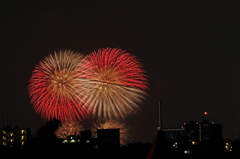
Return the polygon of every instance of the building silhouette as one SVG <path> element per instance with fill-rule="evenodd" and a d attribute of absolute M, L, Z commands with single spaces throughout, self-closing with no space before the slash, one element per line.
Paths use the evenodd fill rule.
<path fill-rule="evenodd" d="M 115 150 L 119 148 L 120 146 L 120 130 L 118 129 L 98 129 L 97 131 L 98 147 L 99 150 Z"/>
<path fill-rule="evenodd" d="M 181 128 L 163 128 L 159 130 L 146 159 L 154 158 L 158 158 L 164 155 L 173 156 L 173 154 L 182 155 L 217 155 L 227 153 L 225 140 L 222 139 L 222 124 L 217 124 L 211 121 L 207 118 L 202 118 L 202 122 L 194 121 L 189 121 L 189 123 L 184 123 L 184 126 Z"/>
<path fill-rule="evenodd" d="M 7 126 L 3 126 L 2 130 L 1 128 L 0 131 L 0 145 L 6 147 L 12 147 L 19 148 L 23 148 L 28 140 L 30 139 L 31 135 L 31 129 L 29 128 L 20 128 L 16 125 L 15 127 L 12 127 L 8 125 Z"/>
<path fill-rule="evenodd" d="M 225 150 L 225 144 L 223 139 L 222 138 L 222 126 L 221 124 L 217 124 L 213 122 L 210 122 L 209 118 L 204 118 L 203 117 L 202 122 L 195 121 L 191 121 L 188 123 L 186 124 L 185 122 L 186 137 L 189 147 L 188 146 L 189 149 L 185 152 L 188 153 L 203 153 L 201 152 L 211 153 L 213 154 L 221 152 Z"/>

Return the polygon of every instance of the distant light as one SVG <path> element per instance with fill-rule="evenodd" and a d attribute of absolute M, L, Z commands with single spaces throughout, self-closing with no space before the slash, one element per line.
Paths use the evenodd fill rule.
<path fill-rule="evenodd" d="M 177 148 L 177 142 L 174 142 L 173 144 L 174 145 L 172 146 Z"/>
<path fill-rule="evenodd" d="M 185 150 L 184 153 L 186 154 L 190 154 L 191 153 L 190 150 Z"/>
<path fill-rule="evenodd" d="M 204 115 L 207 115 L 208 113 L 209 112 L 204 112 Z"/>

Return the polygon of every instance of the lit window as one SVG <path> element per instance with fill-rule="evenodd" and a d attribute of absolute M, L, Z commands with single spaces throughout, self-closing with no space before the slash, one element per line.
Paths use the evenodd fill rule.
<path fill-rule="evenodd" d="M 172 146 L 177 148 L 177 142 L 174 142 L 173 144 L 174 145 Z"/>
<path fill-rule="evenodd" d="M 22 145 L 24 145 L 24 142 L 21 142 Z"/>
<path fill-rule="evenodd" d="M 21 132 L 23 135 L 26 131 L 25 130 L 21 130 Z"/>
<path fill-rule="evenodd" d="M 3 136 L 3 140 L 6 140 L 7 139 L 6 136 Z"/>
<path fill-rule="evenodd" d="M 6 144 L 7 146 L 6 142 L 3 142 L 4 147 Z"/>
<path fill-rule="evenodd" d="M 184 153 L 186 154 L 190 154 L 191 153 L 190 150 L 185 150 Z"/>
<path fill-rule="evenodd" d="M 4 134 L 8 133 L 4 130 L 2 130 L 2 133 Z"/>
<path fill-rule="evenodd" d="M 192 145 L 195 145 L 197 143 L 194 141 L 192 141 Z"/>

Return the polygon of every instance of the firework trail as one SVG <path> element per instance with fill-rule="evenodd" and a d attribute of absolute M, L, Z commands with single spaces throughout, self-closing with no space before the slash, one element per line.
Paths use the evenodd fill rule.
<path fill-rule="evenodd" d="M 54 55 L 51 54 L 39 63 L 35 68 L 30 79 L 29 89 L 29 93 L 32 103 L 37 114 L 49 121 L 49 120 L 56 119 L 62 122 L 68 121 L 72 121 L 85 118 L 88 114 L 87 110 L 84 106 L 83 98 L 83 94 L 81 91 L 81 79 L 79 75 L 79 65 L 84 57 L 82 54 L 74 52 L 70 50 L 66 50 L 64 51 L 54 52 Z"/>
<path fill-rule="evenodd" d="M 84 84 L 82 87 L 86 95 L 84 99 L 89 107 L 92 113 L 97 117 L 103 118 L 107 120 L 110 119 L 116 119 L 123 118 L 127 115 L 132 113 L 139 109 L 139 105 L 145 98 L 146 94 L 144 90 L 148 89 L 146 76 L 141 64 L 135 56 L 127 53 L 123 50 L 115 48 L 108 48 L 104 49 L 100 49 L 96 52 L 93 52 L 86 56 L 86 57 L 80 65 L 81 71 L 81 77 L 85 79 Z"/>
<path fill-rule="evenodd" d="M 54 133 L 55 134 L 57 138 L 62 139 L 67 139 L 67 136 L 74 135 L 80 135 L 80 132 L 84 130 L 84 129 L 80 122 L 78 121 L 72 121 L 74 122 L 70 122 L 62 123 Z"/>
<path fill-rule="evenodd" d="M 114 120 L 103 122 L 99 120 L 98 121 L 93 123 L 92 128 L 93 135 L 96 139 L 97 135 L 97 130 L 100 129 L 119 129 L 120 131 L 119 130 L 120 136 L 120 144 L 121 146 L 125 146 L 131 142 L 132 140 L 132 136 L 130 132 L 129 126 L 126 125 L 126 124 L 118 122 Z"/>

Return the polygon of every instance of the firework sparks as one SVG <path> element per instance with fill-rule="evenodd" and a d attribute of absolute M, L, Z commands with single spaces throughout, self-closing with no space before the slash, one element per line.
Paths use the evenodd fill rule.
<path fill-rule="evenodd" d="M 67 136 L 74 135 L 80 135 L 80 132 L 84 130 L 84 129 L 80 122 L 78 121 L 75 121 L 71 122 L 67 122 L 63 124 L 60 125 L 58 129 L 54 132 L 57 137 L 57 138 L 62 139 L 67 139 Z"/>
<path fill-rule="evenodd" d="M 92 128 L 92 132 L 94 133 L 93 135 L 96 139 L 97 135 L 97 130 L 100 129 L 118 129 L 120 130 L 119 134 L 120 132 L 120 144 L 121 146 L 125 146 L 131 142 L 132 140 L 132 136 L 130 132 L 129 126 L 126 125 L 126 124 L 118 122 L 114 120 L 110 120 L 112 121 L 102 122 L 98 121 L 93 123 Z"/>
<path fill-rule="evenodd" d="M 84 91 L 87 95 L 85 99 L 91 110 L 93 114 L 101 118 L 108 119 L 114 119 L 123 118 L 127 115 L 132 113 L 139 109 L 139 104 L 145 99 L 146 93 L 143 91 L 147 89 L 147 81 L 146 77 L 145 72 L 142 68 L 142 66 L 135 56 L 120 49 L 114 48 L 108 48 L 104 49 L 100 49 L 96 52 L 93 52 L 87 56 L 80 65 L 82 70 L 80 75 L 85 79 L 84 84 Z"/>
<path fill-rule="evenodd" d="M 82 96 L 83 96 L 80 90 L 81 85 L 81 81 L 79 77 L 79 64 L 84 57 L 81 53 L 76 53 L 70 50 L 64 50 L 66 51 L 54 52 L 53 56 L 51 54 L 42 61 L 35 68 L 30 79 L 29 90 L 29 94 L 31 98 L 31 103 L 33 103 L 35 112 L 47 120 L 57 119 L 64 122 L 64 121 L 81 119 L 86 117 L 88 113 L 86 108 L 83 105 Z"/>

